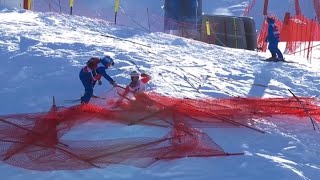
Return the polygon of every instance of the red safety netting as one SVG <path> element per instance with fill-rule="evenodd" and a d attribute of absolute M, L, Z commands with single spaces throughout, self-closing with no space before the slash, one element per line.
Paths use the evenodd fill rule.
<path fill-rule="evenodd" d="M 287 52 L 291 53 L 295 53 L 296 49 L 300 46 L 302 42 L 308 42 L 310 43 L 314 41 L 320 41 L 320 25 L 316 20 L 307 18 L 303 15 L 299 15 L 291 16 L 288 14 L 287 18 L 285 18 L 285 22 L 280 21 L 280 20 L 275 17 L 273 17 L 276 21 L 275 25 L 276 24 L 280 30 L 280 41 L 285 42 L 287 42 L 286 46 Z M 267 42 L 265 41 L 267 36 L 268 26 L 266 22 L 264 22 L 258 37 L 258 46 L 262 51 L 266 51 L 267 47 Z M 310 44 L 309 46 L 304 49 L 309 55 L 312 51 L 312 45 Z"/>
<path fill-rule="evenodd" d="M 284 52 L 286 54 L 298 54 L 305 57 L 308 59 L 318 58 L 317 54 L 313 53 L 313 49 L 319 46 L 320 36 L 320 0 L 303 0 L 287 1 L 288 5 L 280 7 L 277 0 L 273 0 L 269 1 L 267 0 L 261 1 L 251 0 L 245 10 L 243 15 L 252 15 L 258 24 L 260 20 L 255 17 L 259 17 L 259 15 L 263 15 L 264 17 L 261 28 L 260 28 L 257 42 L 258 44 L 258 49 L 265 52 L 267 48 L 267 44 L 265 41 L 267 34 L 267 26 L 265 20 L 265 16 L 270 15 L 277 14 L 276 23 L 279 28 L 280 32 L 280 41 L 286 43 L 286 48 Z M 280 13 L 282 12 L 284 16 Z M 280 17 L 281 21 L 278 19 Z"/>
<path fill-rule="evenodd" d="M 302 15 L 294 15 L 296 16 L 291 16 L 287 23 L 283 23 L 280 34 L 281 41 L 307 41 L 305 42 L 314 41 L 320 41 L 320 25 L 316 20 L 312 19 L 310 19 Z"/>
<path fill-rule="evenodd" d="M 202 132 L 194 127 L 246 127 L 260 132 L 264 132 L 250 125 L 249 121 L 255 118 L 261 118 L 279 115 L 294 116 L 304 118 L 311 117 L 316 121 L 320 120 L 320 109 L 313 98 L 278 98 L 260 99 L 256 98 L 204 99 L 172 98 L 153 93 L 139 95 L 134 101 L 130 99 L 119 106 L 112 108 L 106 105 L 97 105 L 91 104 L 74 106 L 67 108 L 53 106 L 49 113 L 37 113 L 4 115 L 0 117 L 0 159 L 4 162 L 16 166 L 28 169 L 41 170 L 70 170 L 106 167 L 111 164 L 122 164 L 140 167 L 146 167 L 159 160 L 170 160 L 185 157 L 198 157 L 240 155 L 244 153 L 227 153 L 210 138 L 206 133 Z M 69 140 L 63 139 L 63 135 L 68 132 L 74 127 L 88 121 L 113 122 L 129 125 L 139 124 L 152 126 L 167 127 L 173 129 L 167 135 L 161 138 L 150 138 L 146 137 L 134 138 L 124 138 L 101 140 Z"/>

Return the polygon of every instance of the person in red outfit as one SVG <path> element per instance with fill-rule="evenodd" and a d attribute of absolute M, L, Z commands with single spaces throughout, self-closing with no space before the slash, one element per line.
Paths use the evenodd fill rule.
<path fill-rule="evenodd" d="M 120 104 L 123 100 L 124 98 L 128 99 L 127 96 L 130 93 L 132 93 L 136 100 L 135 101 L 137 103 L 146 103 L 146 105 L 149 105 L 150 103 L 150 99 L 148 98 L 147 97 L 144 92 L 146 91 L 146 84 L 151 80 L 151 76 L 148 75 L 144 73 L 140 74 L 140 73 L 136 71 L 132 71 L 130 74 L 131 78 L 131 81 L 129 85 L 127 86 L 122 94 L 118 94 L 121 96 L 119 100 L 118 99 L 117 104 Z M 133 100 L 130 99 L 131 102 L 133 102 Z"/>

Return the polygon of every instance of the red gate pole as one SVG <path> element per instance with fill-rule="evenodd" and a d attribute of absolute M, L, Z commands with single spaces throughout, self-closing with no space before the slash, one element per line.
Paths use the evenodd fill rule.
<path fill-rule="evenodd" d="M 23 8 L 27 10 L 28 10 L 28 1 L 30 0 L 24 0 L 23 4 Z"/>

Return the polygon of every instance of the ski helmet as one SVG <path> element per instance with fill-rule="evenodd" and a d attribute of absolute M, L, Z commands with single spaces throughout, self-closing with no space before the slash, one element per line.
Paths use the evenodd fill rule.
<path fill-rule="evenodd" d="M 134 72 L 133 70 L 130 74 L 131 77 L 139 77 L 141 74 L 138 72 L 134 70 Z"/>
<path fill-rule="evenodd" d="M 109 56 L 106 56 L 101 59 L 101 63 L 106 67 L 108 67 L 108 64 L 112 65 L 113 67 L 114 63 L 113 59 Z"/>
<path fill-rule="evenodd" d="M 272 17 L 268 16 L 267 19 L 267 23 L 272 24 L 276 23 L 275 22 L 275 21 Z"/>

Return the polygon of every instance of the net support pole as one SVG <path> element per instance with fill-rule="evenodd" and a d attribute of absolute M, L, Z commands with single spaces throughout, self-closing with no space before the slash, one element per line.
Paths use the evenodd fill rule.
<path fill-rule="evenodd" d="M 319 130 L 319 128 L 317 124 L 313 118 L 311 116 L 308 110 L 296 95 L 289 89 L 288 90 L 293 96 L 301 106 L 302 107 L 309 118 L 310 119 L 313 126 L 313 129 L 316 130 L 316 125 Z"/>
<path fill-rule="evenodd" d="M 70 15 L 74 14 L 73 13 L 73 10 L 74 0 L 70 0 Z"/>
<path fill-rule="evenodd" d="M 263 14 L 265 17 L 268 13 L 268 0 L 264 0 L 264 5 Z"/>
<path fill-rule="evenodd" d="M 117 15 L 119 7 L 119 0 L 115 0 L 115 5 L 114 9 L 115 15 L 115 21 L 114 19 L 116 25 L 117 19 Z"/>

